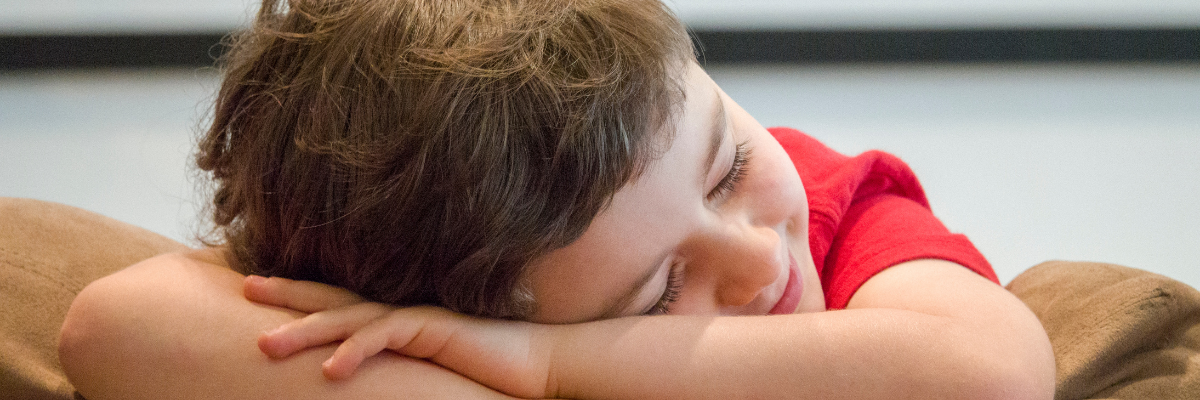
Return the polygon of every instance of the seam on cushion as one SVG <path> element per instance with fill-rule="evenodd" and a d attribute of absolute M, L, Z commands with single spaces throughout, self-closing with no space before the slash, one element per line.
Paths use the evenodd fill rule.
<path fill-rule="evenodd" d="M 44 268 L 50 264 L 37 261 L 35 258 L 31 257 L 26 254 L 13 251 L 8 249 L 0 248 L 0 263 L 4 264 L 40 277 L 44 279 L 55 283 L 62 287 L 69 287 L 74 285 L 66 281 L 61 277 L 56 277 L 46 273 Z"/>
<path fill-rule="evenodd" d="M 1142 309 L 1141 305 L 1163 297 L 1169 299 L 1174 296 L 1160 286 L 1150 291 L 1149 296 L 1142 296 L 1123 302 L 1116 307 L 1114 311 L 1108 313 L 1094 323 L 1082 325 L 1091 335 L 1073 335 L 1073 339 L 1056 348 L 1077 348 L 1077 345 L 1086 339 L 1082 336 L 1090 337 L 1094 336 L 1094 332 L 1102 332 L 1111 331 L 1118 317 L 1130 314 L 1126 311 L 1136 307 Z M 1073 381 L 1094 379 L 1105 371 L 1095 368 L 1095 364 L 1098 359 L 1093 359 L 1082 368 L 1076 369 Z M 1085 395 L 1088 397 L 1112 387 L 1121 381 L 1119 378 L 1116 382 L 1109 382 L 1103 387 Z M 1107 355 L 1110 359 L 1112 355 L 1102 351 L 1092 356 L 1100 356 Z M 1156 309 L 1162 309 L 1164 305 L 1151 305 Z M 1141 347 L 1130 349 L 1135 350 Z"/>
<path fill-rule="evenodd" d="M 1105 314 L 1103 318 L 1098 320 L 1094 323 L 1082 325 L 1087 328 L 1101 328 L 1095 330 L 1108 331 L 1117 315 L 1128 315 L 1126 311 L 1146 302 L 1161 298 L 1169 298 L 1174 297 L 1161 287 L 1155 287 L 1148 296 L 1139 296 L 1121 303 L 1111 312 Z M 1072 340 L 1064 344 L 1066 346 L 1072 346 L 1083 341 L 1085 339 L 1075 335 Z M 1158 309 L 1163 307 L 1155 305 L 1154 308 Z"/>

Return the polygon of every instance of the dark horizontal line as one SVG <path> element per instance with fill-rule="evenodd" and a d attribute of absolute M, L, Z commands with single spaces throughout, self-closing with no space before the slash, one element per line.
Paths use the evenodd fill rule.
<path fill-rule="evenodd" d="M 701 45 L 704 61 L 716 63 L 868 63 L 915 62 L 1200 62 L 1200 27 L 1192 28 L 1130 29 L 1115 28 L 1077 29 L 891 29 L 869 30 L 701 30 L 693 32 L 694 38 Z M 225 32 L 194 33 L 0 35 L 0 70 L 33 69 L 143 67 L 194 67 L 211 66 L 224 48 L 220 44 Z"/>
<path fill-rule="evenodd" d="M 702 44 L 702 55 L 707 62 L 842 63 L 921 62 L 1191 62 L 1200 61 L 1200 28 L 1175 28 L 1171 29 L 972 29 L 950 30 L 839 30 L 815 31 L 694 31 L 695 39 Z"/>
<path fill-rule="evenodd" d="M 120 34 L 27 35 L 0 35 L 0 69 L 108 68 L 137 67 L 182 67 L 211 66 L 223 50 L 219 45 L 226 32 L 211 33 Z"/>

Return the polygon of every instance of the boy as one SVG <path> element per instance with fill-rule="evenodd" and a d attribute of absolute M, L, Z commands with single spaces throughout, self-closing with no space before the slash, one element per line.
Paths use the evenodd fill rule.
<path fill-rule="evenodd" d="M 693 61 L 685 33 L 661 4 L 651 1 L 354 1 L 265 2 L 255 28 L 237 42 L 197 164 L 215 179 L 214 219 L 224 235 L 224 246 L 154 258 L 90 285 L 77 299 L 64 326 L 61 346 L 65 370 L 87 398 L 246 397 L 463 398 L 497 396 L 592 398 L 930 398 L 1048 398 L 1052 392 L 1053 361 L 1044 332 L 1030 311 L 995 283 L 994 273 L 964 237 L 949 234 L 931 215 L 914 177 L 899 161 L 876 152 L 849 159 L 792 130 L 765 130 L 720 90 Z M 324 371 L 339 382 L 323 381 L 316 369 L 335 352 L 330 342 L 349 337 Z M 282 279 L 243 279 L 244 272 L 310 280 L 348 289 Z M 253 346 L 258 333 L 285 325 L 259 342 L 270 359 Z M 377 351 L 386 346 L 431 363 Z M 381 303 L 445 307 L 394 309 Z M 529 322 L 468 318 L 464 314 Z"/>

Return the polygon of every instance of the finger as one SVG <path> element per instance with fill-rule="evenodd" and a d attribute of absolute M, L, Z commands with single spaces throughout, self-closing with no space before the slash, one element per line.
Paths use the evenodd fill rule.
<path fill-rule="evenodd" d="M 249 300 L 259 303 L 286 308 L 307 313 L 313 313 L 336 308 L 365 301 L 362 298 L 347 290 L 333 286 L 315 282 L 294 280 L 277 277 L 268 278 L 254 275 L 249 275 L 244 281 L 243 288 L 244 296 Z"/>
<path fill-rule="evenodd" d="M 356 331 L 337 348 L 334 353 L 323 365 L 323 373 L 329 380 L 338 380 L 350 377 L 362 361 L 386 349 L 392 349 L 404 354 L 402 350 L 406 345 L 414 340 L 419 333 L 423 322 L 412 318 L 401 311 L 392 313 L 387 317 L 376 319 L 370 324 Z"/>
<path fill-rule="evenodd" d="M 300 319 L 290 322 L 260 336 L 257 343 L 261 351 L 273 358 L 282 358 L 304 349 L 321 346 L 347 338 L 357 331 L 388 312 L 391 308 L 377 303 L 360 303 L 327 311 L 315 313 Z"/>
<path fill-rule="evenodd" d="M 374 345 L 369 348 L 349 347 L 344 346 L 345 342 L 342 343 L 331 357 L 323 363 L 322 368 L 323 373 L 328 380 L 342 380 L 350 377 L 361 363 L 367 358 L 383 350 L 382 348 L 376 349 Z M 368 353 L 368 351 L 375 349 L 374 353 Z"/>

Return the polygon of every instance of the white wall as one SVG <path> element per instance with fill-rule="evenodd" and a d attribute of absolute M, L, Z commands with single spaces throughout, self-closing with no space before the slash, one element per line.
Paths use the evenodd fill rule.
<path fill-rule="evenodd" d="M 193 31 L 222 31 L 229 30 L 250 20 L 252 2 L 245 0 L 0 0 L 0 33 L 90 32 Z"/>
<path fill-rule="evenodd" d="M 688 24 L 696 28 L 749 27 L 827 28 L 834 27 L 947 27 L 972 26 L 1200 26 L 1200 1 L 1192 0 L 666 0 Z M 228 30 L 245 22 L 257 2 L 250 0 L 0 0 L 0 32 L 68 32 Z"/>
<path fill-rule="evenodd" d="M 852 154 L 876 147 L 897 154 L 911 165 L 924 184 L 935 213 L 953 230 L 967 234 L 1007 281 L 1026 268 L 1049 259 L 1098 260 L 1153 270 L 1200 287 L 1200 96 L 1200 68 L 1179 66 L 1061 66 L 916 65 L 883 67 L 710 66 L 709 72 L 726 91 L 765 125 L 789 125 L 806 131 L 839 151 Z M 217 76 L 206 70 L 160 70 L 0 74 L 0 196 L 30 197 L 83 207 L 187 242 L 197 229 L 203 197 L 196 191 L 188 165 L 196 129 L 217 84 Z"/>
<path fill-rule="evenodd" d="M 936 212 L 954 230 L 967 233 L 994 264 L 1005 282 L 1033 263 L 1055 258 L 1105 260 L 1157 271 L 1200 287 L 1200 157 L 1200 70 L 1194 66 L 1080 66 L 968 66 L 713 67 L 710 71 L 721 85 L 765 124 L 797 126 L 845 153 L 880 147 L 909 161 L 925 184 Z M 0 194 L 57 201 L 93 210 L 186 241 L 197 228 L 197 206 L 204 203 L 189 180 L 188 159 L 196 126 L 217 82 L 215 74 L 202 70 L 0 73 Z M 1200 26 L 1199 0 L 911 0 L 674 0 L 680 15 L 695 27 L 756 26 L 997 26 L 1026 24 L 1152 26 L 1177 25 Z M 225 30 L 247 20 L 249 3 L 239 0 L 0 0 L 0 32 Z"/>

